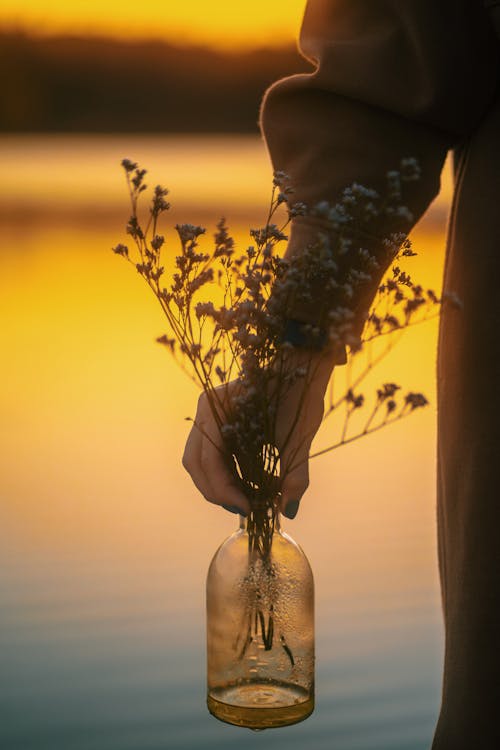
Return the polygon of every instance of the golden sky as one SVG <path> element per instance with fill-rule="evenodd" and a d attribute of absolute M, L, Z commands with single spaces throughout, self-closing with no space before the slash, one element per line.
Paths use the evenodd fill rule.
<path fill-rule="evenodd" d="M 194 42 L 229 48 L 252 47 L 290 42 L 296 38 L 306 0 L 254 0 L 250 3 L 244 4 L 229 0 L 147 0 L 143 3 L 117 0 L 7 0 L 0 2 L 0 24 L 19 27 L 45 34 L 60 32 L 107 34 L 123 37 L 149 37 L 164 38 L 182 43 Z"/>

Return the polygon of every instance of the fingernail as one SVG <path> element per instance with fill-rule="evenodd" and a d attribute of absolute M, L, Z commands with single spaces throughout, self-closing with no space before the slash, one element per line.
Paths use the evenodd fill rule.
<path fill-rule="evenodd" d="M 231 505 L 233 506 L 226 505 L 222 505 L 223 508 L 229 512 L 234 514 L 238 514 L 243 516 L 246 517 L 246 512 L 241 509 L 237 506 Z"/>
<path fill-rule="evenodd" d="M 295 518 L 299 509 L 300 504 L 300 500 L 290 500 L 287 504 L 284 510 L 283 514 L 291 520 Z"/>

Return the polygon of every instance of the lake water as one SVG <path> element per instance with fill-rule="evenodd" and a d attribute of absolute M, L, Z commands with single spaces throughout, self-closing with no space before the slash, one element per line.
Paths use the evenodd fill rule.
<path fill-rule="evenodd" d="M 393 380 L 426 393 L 432 406 L 414 417 L 311 463 L 311 485 L 296 520 L 284 526 L 306 551 L 315 573 L 317 601 L 317 705 L 313 716 L 301 725 L 257 734 L 220 723 L 205 708 L 204 579 L 212 553 L 235 526 L 234 517 L 202 501 L 179 463 L 197 396 L 195 388 L 153 339 L 165 330 L 160 311 L 130 268 L 109 249 L 123 239 L 128 209 L 119 161 L 124 155 L 138 160 L 172 190 L 173 208 L 165 226 L 184 221 L 213 223 L 218 214 L 226 215 L 240 245 L 245 248 L 247 227 L 262 224 L 271 177 L 263 145 L 254 138 L 30 136 L 0 138 L 1 373 L 0 414 L 0 746 L 6 750 L 207 750 L 230 748 L 341 750 L 424 750 L 429 747 L 438 710 L 443 649 L 435 539 L 435 321 L 411 330 L 381 367 L 377 381 Z M 426 286 L 440 287 L 449 183 L 414 235 L 419 255 L 409 270 Z M 328 429 L 315 440 L 318 449 L 328 442 Z M 168 242 L 175 244 L 174 233 L 166 228 Z"/>

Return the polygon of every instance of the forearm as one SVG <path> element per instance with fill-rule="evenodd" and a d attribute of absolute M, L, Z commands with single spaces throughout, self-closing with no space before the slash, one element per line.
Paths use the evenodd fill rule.
<path fill-rule="evenodd" d="M 406 230 L 417 222 L 439 191 L 441 171 L 448 149 L 462 139 L 480 119 L 489 104 L 496 82 L 496 45 L 479 3 L 462 0 L 371 0 L 309 0 L 300 39 L 303 52 L 318 63 L 314 74 L 294 76 L 277 83 L 267 92 L 262 108 L 261 125 L 275 169 L 288 173 L 295 191 L 292 198 L 312 208 L 322 200 L 335 205 L 344 189 L 355 181 L 384 194 L 387 172 L 397 168 L 402 158 L 414 157 L 420 165 L 421 179 L 405 187 L 403 198 L 413 217 Z M 307 243 L 314 242 L 324 225 L 311 217 L 294 219 L 287 257 L 302 253 Z M 367 310 L 387 262 L 381 242 L 373 241 L 369 249 L 380 261 L 380 273 L 360 299 L 353 300 L 360 321 Z M 298 306 L 293 314 L 300 320 L 317 321 L 317 303 L 309 307 Z M 387 236 L 394 228 L 389 220 L 379 225 L 379 238 Z"/>

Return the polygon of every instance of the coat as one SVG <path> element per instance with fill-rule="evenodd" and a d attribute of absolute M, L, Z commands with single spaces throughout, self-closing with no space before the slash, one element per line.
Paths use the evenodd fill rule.
<path fill-rule="evenodd" d="M 463 303 L 463 314 L 445 309 L 441 315 L 438 360 L 438 477 L 437 496 L 438 546 L 445 633 L 442 705 L 432 750 L 489 750 L 500 747 L 500 725 L 498 718 L 500 659 L 500 512 L 498 467 L 500 451 L 500 315 L 498 288 L 500 277 L 500 115 L 499 76 L 500 1 L 492 0 L 308 0 L 300 40 L 301 52 L 315 64 L 314 73 L 289 77 L 271 86 L 263 100 L 261 125 L 274 167 L 289 174 L 295 189 L 294 199 L 313 206 L 322 201 L 336 202 L 342 190 L 354 181 L 381 190 L 387 171 L 396 168 L 402 157 L 416 157 L 423 173 L 408 201 L 415 222 L 425 211 L 439 191 L 441 170 L 449 149 L 455 152 L 455 190 L 449 224 L 444 289 L 458 293 Z M 298 253 L 317 235 L 319 224 L 315 218 L 294 218 L 287 255 Z M 315 308 L 294 310 L 294 317 L 314 323 Z M 376 287 L 372 287 L 367 299 L 357 301 L 361 321 Z"/>

